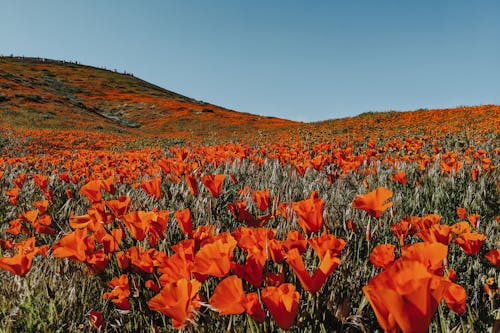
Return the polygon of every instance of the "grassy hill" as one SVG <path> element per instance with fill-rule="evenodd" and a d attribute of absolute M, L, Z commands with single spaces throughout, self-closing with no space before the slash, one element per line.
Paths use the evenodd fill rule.
<path fill-rule="evenodd" d="M 498 132 L 500 128 L 500 106 L 492 105 L 461 107 L 445 109 L 408 111 L 404 112 L 367 112 L 355 117 L 308 123 L 303 123 L 271 117 L 267 117 L 238 112 L 193 99 L 162 88 L 128 74 L 67 62 L 36 58 L 0 57 L 0 126 L 28 130 L 57 130 L 59 134 L 65 131 L 88 133 L 118 134 L 131 140 L 148 140 L 165 139 L 181 141 L 193 140 L 208 142 L 220 142 L 236 140 L 250 142 L 261 141 L 295 141 L 305 139 L 312 143 L 336 138 L 359 141 L 367 137 L 376 138 L 423 135 L 440 135 L 444 133 Z"/>
<path fill-rule="evenodd" d="M 66 62 L 35 58 L 0 57 L 0 104 L 1 122 L 4 126 L 8 124 L 16 128 L 35 129 L 56 129 L 60 130 L 73 129 L 122 133 L 141 137 L 146 136 L 191 137 L 208 138 L 216 135 L 220 137 L 231 138 L 240 137 L 242 127 L 246 132 L 265 131 L 291 127 L 298 124 L 292 121 L 237 112 L 187 97 L 162 88 L 137 78 L 129 74 L 122 74 L 103 69 Z"/>

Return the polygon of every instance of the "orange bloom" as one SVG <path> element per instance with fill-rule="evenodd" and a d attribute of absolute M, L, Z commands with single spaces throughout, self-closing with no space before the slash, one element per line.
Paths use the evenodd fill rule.
<path fill-rule="evenodd" d="M 494 266 L 500 266 L 500 250 L 496 249 L 492 249 L 486 253 L 484 257 Z"/>
<path fill-rule="evenodd" d="M 87 237 L 87 229 L 78 229 L 71 233 L 64 235 L 57 243 L 52 246 L 53 250 L 52 255 L 54 257 L 64 258 L 64 257 L 79 261 L 84 262 L 86 258 L 87 245 L 85 241 Z"/>
<path fill-rule="evenodd" d="M 5 192 L 6 194 L 9 198 L 9 203 L 13 205 L 14 205 L 17 203 L 17 199 L 19 194 L 19 187 L 16 186 L 11 189 Z"/>
<path fill-rule="evenodd" d="M 300 296 L 293 285 L 288 282 L 277 287 L 267 287 L 262 290 L 261 296 L 264 303 L 279 327 L 283 329 L 287 329 L 293 325 L 297 313 Z"/>
<path fill-rule="evenodd" d="M 160 199 L 161 197 L 161 184 L 162 180 L 161 177 L 154 177 L 148 181 L 141 184 L 140 187 L 149 195 L 156 199 Z"/>
<path fill-rule="evenodd" d="M 266 314 L 263 309 L 259 301 L 259 296 L 254 292 L 253 292 L 246 295 L 246 299 L 244 304 L 245 310 L 256 322 L 260 323 L 264 322 L 266 318 Z"/>
<path fill-rule="evenodd" d="M 195 311 L 200 308 L 199 297 L 198 292 L 201 286 L 201 283 L 195 280 L 180 279 L 180 280 L 166 284 L 159 293 L 148 301 L 148 305 L 151 310 L 160 312 L 166 315 L 172 319 L 172 323 L 175 329 L 180 329 L 186 326 L 195 319 Z"/>
<path fill-rule="evenodd" d="M 479 226 L 479 221 L 480 215 L 476 214 L 470 214 L 467 218 L 467 219 L 471 224 L 472 225 L 477 229 Z"/>
<path fill-rule="evenodd" d="M 259 209 L 259 210 L 264 211 L 268 208 L 271 202 L 270 193 L 269 194 L 269 189 L 264 189 L 266 190 L 256 191 L 252 193 L 252 199 L 256 204 Z"/>
<path fill-rule="evenodd" d="M 318 256 L 321 261 L 326 254 L 329 250 L 332 256 L 340 256 L 341 251 L 342 251 L 346 244 L 344 240 L 333 235 L 324 232 L 321 236 L 315 237 L 310 238 L 308 242 L 314 250 Z"/>
<path fill-rule="evenodd" d="M 417 236 L 425 242 L 439 242 L 448 245 L 448 244 L 452 237 L 450 233 L 451 228 L 448 225 L 436 224 L 431 226 L 431 227 L 427 229 L 423 229 L 416 234 Z"/>
<path fill-rule="evenodd" d="M 84 196 L 88 198 L 91 203 L 101 202 L 102 198 L 101 187 L 101 181 L 99 180 L 92 180 L 94 181 L 90 181 L 86 184 L 80 188 L 79 193 Z"/>
<path fill-rule="evenodd" d="M 103 315 L 101 313 L 97 311 L 91 310 L 87 315 L 88 318 L 94 329 L 99 330 L 101 329 L 104 323 Z"/>
<path fill-rule="evenodd" d="M 104 299 L 110 299 L 115 304 L 118 309 L 125 310 L 130 310 L 131 307 L 128 298 L 130 295 L 130 288 L 127 276 L 126 274 L 122 274 L 122 275 L 118 277 L 114 277 L 108 284 L 109 287 L 112 288 L 112 291 L 104 293 L 102 297 Z"/>
<path fill-rule="evenodd" d="M 458 218 L 463 220 L 464 219 L 466 218 L 466 209 L 462 207 L 457 207 L 456 210 Z"/>
<path fill-rule="evenodd" d="M 39 201 L 33 202 L 33 206 L 35 206 L 40 214 L 42 214 L 46 213 L 49 204 L 48 200 L 43 200 Z"/>
<path fill-rule="evenodd" d="M 410 223 L 403 219 L 398 223 L 396 224 L 391 224 L 390 228 L 394 235 L 398 238 L 399 244 L 400 246 L 404 246 L 404 241 L 408 234 L 410 230 Z"/>
<path fill-rule="evenodd" d="M 298 250 L 300 254 L 304 253 L 306 251 L 307 247 L 307 241 L 304 237 L 299 231 L 292 229 L 288 232 L 287 237 L 287 239 L 281 242 L 280 243 L 283 249 L 285 249 L 289 251 L 294 248 Z"/>
<path fill-rule="evenodd" d="M 332 255 L 331 251 L 327 251 L 321 260 L 320 264 L 312 276 L 308 272 L 305 267 L 302 257 L 297 249 L 292 249 L 287 254 L 286 261 L 295 273 L 305 290 L 311 293 L 315 293 L 319 291 L 330 274 L 337 268 L 340 263 L 340 259 Z"/>
<path fill-rule="evenodd" d="M 43 191 L 45 191 L 47 188 L 48 180 L 48 176 L 43 175 L 39 174 L 35 174 L 34 176 L 33 174 L 33 179 L 36 185 Z"/>
<path fill-rule="evenodd" d="M 198 189 L 196 179 L 191 175 L 186 173 L 185 180 L 188 187 L 188 188 L 192 195 L 196 197 L 198 194 Z"/>
<path fill-rule="evenodd" d="M 405 171 L 404 170 L 400 170 L 402 171 L 399 171 L 392 176 L 391 179 L 401 184 L 407 184 L 407 180 Z"/>
<path fill-rule="evenodd" d="M 179 226 L 183 233 L 188 234 L 186 235 L 191 236 L 193 231 L 191 213 L 189 208 L 184 209 L 180 210 L 174 212 L 174 216 Z"/>
<path fill-rule="evenodd" d="M 35 237 L 32 237 L 24 241 L 17 243 L 14 245 L 18 252 L 18 253 L 10 257 L 0 257 L 0 268 L 10 272 L 11 273 L 16 275 L 23 276 L 30 270 L 34 256 L 39 252 L 39 248 L 35 247 Z"/>
<path fill-rule="evenodd" d="M 244 279 L 252 285 L 258 288 L 262 282 L 263 269 L 266 262 L 266 258 L 261 254 L 257 252 L 255 252 L 247 255 L 245 262 L 243 265 L 231 262 L 231 267 L 235 274 L 240 277 Z"/>
<path fill-rule="evenodd" d="M 252 214 L 248 211 L 246 207 L 247 203 L 245 200 L 238 200 L 233 203 L 229 203 L 227 206 L 232 215 L 236 218 L 238 222 L 242 222 L 249 226 L 256 227 L 258 226 L 258 222 Z"/>
<path fill-rule="evenodd" d="M 448 252 L 448 248 L 445 244 L 434 242 L 436 243 L 419 242 L 402 248 L 402 253 L 401 257 L 404 258 L 422 263 L 430 272 L 437 274 L 442 274 L 443 265 L 443 261 L 447 256 Z"/>
<path fill-rule="evenodd" d="M 464 221 L 460 222 L 458 222 L 451 226 L 450 229 L 451 232 L 456 235 L 460 235 L 465 233 L 469 233 L 470 231 L 470 225 L 468 222 Z"/>
<path fill-rule="evenodd" d="M 456 313 L 461 314 L 465 312 L 466 308 L 466 291 L 460 284 L 452 283 L 446 290 L 444 294 L 443 293 L 443 298 L 448 308 Z"/>
<path fill-rule="evenodd" d="M 429 325 L 443 295 L 451 282 L 444 278 L 431 274 L 422 263 L 414 260 L 399 259 L 386 269 L 370 280 L 363 290 L 374 311 L 380 325 L 386 332 L 397 332 L 401 330 L 405 332 L 427 332 Z"/>
<path fill-rule="evenodd" d="M 222 188 L 225 177 L 224 174 L 219 174 L 215 175 L 206 175 L 201 178 L 201 181 L 203 184 L 209 191 L 214 198 L 218 198 L 222 192 Z"/>
<path fill-rule="evenodd" d="M 194 263 L 192 271 L 204 275 L 209 275 L 219 277 L 225 276 L 229 273 L 233 256 L 233 251 L 237 244 L 233 237 L 230 235 L 225 239 L 218 239 L 212 243 L 205 244 L 196 254 L 194 259 Z"/>
<path fill-rule="evenodd" d="M 126 214 L 127 214 L 128 211 L 130 207 L 130 198 L 127 196 L 123 196 L 116 200 L 109 200 L 105 202 L 106 205 L 111 211 L 115 217 L 119 218 Z"/>
<path fill-rule="evenodd" d="M 242 281 L 238 276 L 233 275 L 226 278 L 217 285 L 212 296 L 209 301 L 209 304 L 221 315 L 240 314 L 246 311 L 245 310 L 244 304 L 246 300 L 242 285 Z"/>
<path fill-rule="evenodd" d="M 161 285 L 165 285 L 183 278 L 187 280 L 191 279 L 191 272 L 194 262 L 194 240 L 183 240 L 171 248 L 176 252 L 171 256 L 160 263 L 157 271 L 162 274 L 159 279 Z"/>
<path fill-rule="evenodd" d="M 378 219 L 386 209 L 392 206 L 392 202 L 385 202 L 392 197 L 393 192 L 385 187 L 380 187 L 375 190 L 366 194 L 356 196 L 352 204 L 353 207 L 364 210 L 370 215 Z"/>
<path fill-rule="evenodd" d="M 319 231 L 322 227 L 324 223 L 323 212 L 324 200 L 317 198 L 311 196 L 311 198 L 297 202 L 293 202 L 292 207 L 293 211 L 297 214 L 298 220 L 298 224 L 306 234 Z"/>
<path fill-rule="evenodd" d="M 376 267 L 383 268 L 385 269 L 395 261 L 395 246 L 392 244 L 380 244 L 375 247 L 370 254 L 370 262 Z"/>
<path fill-rule="evenodd" d="M 454 240 L 464 251 L 468 255 L 476 255 L 479 250 L 486 239 L 485 235 L 477 233 L 463 233 Z"/>

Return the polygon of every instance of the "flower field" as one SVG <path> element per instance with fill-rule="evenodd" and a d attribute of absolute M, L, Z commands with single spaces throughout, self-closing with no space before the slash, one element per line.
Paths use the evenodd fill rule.
<path fill-rule="evenodd" d="M 53 332 L 168 332 L 178 330 L 189 332 L 486 332 L 500 329 L 500 169 L 500 109 L 497 105 L 434 111 L 380 114 L 301 126 L 298 130 L 254 134 L 238 140 L 211 142 L 175 142 L 175 135 L 161 141 L 103 132 L 0 128 L 0 331 Z"/>

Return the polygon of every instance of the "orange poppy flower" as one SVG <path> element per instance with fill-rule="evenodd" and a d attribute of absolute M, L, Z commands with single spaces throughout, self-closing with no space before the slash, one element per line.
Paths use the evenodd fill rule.
<path fill-rule="evenodd" d="M 454 283 L 450 283 L 452 284 L 448 287 L 443 295 L 444 300 L 449 309 L 459 314 L 463 314 L 466 309 L 466 291 L 461 285 Z"/>
<path fill-rule="evenodd" d="M 261 295 L 263 301 L 278 326 L 283 329 L 288 329 L 293 325 L 297 313 L 300 296 L 293 285 L 288 282 L 277 287 L 267 287 L 262 290 Z"/>
<path fill-rule="evenodd" d="M 159 279 L 161 286 L 178 280 L 183 278 L 188 280 L 191 279 L 191 272 L 194 262 L 194 240 L 183 240 L 171 248 L 176 252 L 167 259 L 159 263 L 158 272 L 162 274 Z"/>
<path fill-rule="evenodd" d="M 467 220 L 477 229 L 479 226 L 479 221 L 480 215 L 476 214 L 471 214 L 467 216 Z"/>
<path fill-rule="evenodd" d="M 244 251 L 248 253 L 256 253 L 260 255 L 266 259 L 268 258 L 268 251 L 267 247 L 268 241 L 273 239 L 276 232 L 274 229 L 266 228 L 258 228 L 238 227 L 230 234 L 235 238 L 237 242 L 239 247 Z"/>
<path fill-rule="evenodd" d="M 427 229 L 423 229 L 416 234 L 417 236 L 425 242 L 439 242 L 443 244 L 448 245 L 448 244 L 452 237 L 451 230 L 450 226 L 441 224 L 436 224 L 431 226 L 431 227 Z"/>
<path fill-rule="evenodd" d="M 191 213 L 189 208 L 184 209 L 180 210 L 174 212 L 174 216 L 179 226 L 183 233 L 187 234 L 190 238 L 191 236 L 193 231 Z"/>
<path fill-rule="evenodd" d="M 304 237 L 299 231 L 292 229 L 288 232 L 287 237 L 287 239 L 281 242 L 280 242 L 283 249 L 287 249 L 285 250 L 289 251 L 292 249 L 296 248 L 299 252 L 301 254 L 305 252 L 307 248 L 307 241 Z"/>
<path fill-rule="evenodd" d="M 105 204 L 111 211 L 115 217 L 120 218 L 127 213 L 130 207 L 130 198 L 127 196 L 122 196 L 115 200 L 109 200 L 105 202 Z"/>
<path fill-rule="evenodd" d="M 485 235 L 477 233 L 463 233 L 454 240 L 464 251 L 468 255 L 476 255 L 479 250 L 486 239 Z"/>
<path fill-rule="evenodd" d="M 393 175 L 392 175 L 391 179 L 401 184 L 407 184 L 407 180 L 405 171 L 404 170 L 400 170 L 402 171 L 399 171 Z"/>
<path fill-rule="evenodd" d="M 0 268 L 10 272 L 11 273 L 16 275 L 23 276 L 30 270 L 34 256 L 38 253 L 38 249 L 35 245 L 35 239 L 36 238 L 32 237 L 24 241 L 17 243 L 14 245 L 18 252 L 14 255 L 10 257 L 0 257 Z"/>
<path fill-rule="evenodd" d="M 271 202 L 270 193 L 269 194 L 269 189 L 265 189 L 265 190 L 254 191 L 252 194 L 252 199 L 255 203 L 257 206 L 259 210 L 264 211 L 268 208 Z"/>
<path fill-rule="evenodd" d="M 311 197 L 311 198 L 297 202 L 292 203 L 292 209 L 296 214 L 298 218 L 298 224 L 306 234 L 319 231 L 322 227 L 324 223 L 323 212 L 324 200 L 322 199 Z"/>
<path fill-rule="evenodd" d="M 200 307 L 198 292 L 201 286 L 201 283 L 195 280 L 180 279 L 180 280 L 166 284 L 159 293 L 148 301 L 148 305 L 151 310 L 160 312 L 166 315 L 172 319 L 172 323 L 175 329 L 180 329 L 186 326 L 195 319 L 195 313 Z"/>
<path fill-rule="evenodd" d="M 100 312 L 92 310 L 87 314 L 87 317 L 94 328 L 94 329 L 99 330 L 101 329 L 104 323 L 103 315 Z"/>
<path fill-rule="evenodd" d="M 237 243 L 229 233 L 227 239 L 218 239 L 211 243 L 206 244 L 195 254 L 194 263 L 192 271 L 204 275 L 209 275 L 219 277 L 226 276 L 230 271 L 234 248 L 235 248 Z"/>
<path fill-rule="evenodd" d="M 430 272 L 437 274 L 442 274 L 443 264 L 443 260 L 447 257 L 448 253 L 448 247 L 442 243 L 434 242 L 436 243 L 419 242 L 402 248 L 402 252 L 401 257 L 404 258 L 422 263 Z"/>
<path fill-rule="evenodd" d="M 48 181 L 48 176 L 39 174 L 35 174 L 34 176 L 33 174 L 33 179 L 36 185 L 43 191 L 44 191 L 47 189 Z"/>
<path fill-rule="evenodd" d="M 39 201 L 33 202 L 33 206 L 35 206 L 40 214 L 42 214 L 46 213 L 49 203 L 49 201 L 47 200 L 43 200 Z"/>
<path fill-rule="evenodd" d="M 312 276 L 308 272 L 305 267 L 302 257 L 297 249 L 291 249 L 286 256 L 286 262 L 292 269 L 298 278 L 305 290 L 311 293 L 315 293 L 319 291 L 330 274 L 337 268 L 340 263 L 340 259 L 332 255 L 331 251 L 327 251 L 321 260 L 320 264 Z"/>
<path fill-rule="evenodd" d="M 150 254 L 150 252 L 145 250 L 139 246 L 131 246 L 127 251 L 127 256 L 134 271 L 142 271 L 146 273 L 153 273 L 154 269 L 154 263 L 153 259 Z"/>
<path fill-rule="evenodd" d="M 456 223 L 450 227 L 450 231 L 454 234 L 456 235 L 460 235 L 465 233 L 469 233 L 471 228 L 469 223 L 465 221 L 461 221 Z"/>
<path fill-rule="evenodd" d="M 196 179 L 192 175 L 188 174 L 186 174 L 185 179 L 188 188 L 192 195 L 196 197 L 198 194 L 198 189 Z"/>
<path fill-rule="evenodd" d="M 500 266 L 500 250 L 496 249 L 492 249 L 486 253 L 484 257 L 494 266 Z"/>
<path fill-rule="evenodd" d="M 266 314 L 263 309 L 261 304 L 260 303 L 258 294 L 254 292 L 253 292 L 246 295 L 244 305 L 246 313 L 248 313 L 256 322 L 260 323 L 264 322 L 266 318 Z"/>
<path fill-rule="evenodd" d="M 262 283 L 263 268 L 266 262 L 266 257 L 262 254 L 258 252 L 254 252 L 247 255 L 245 262 L 243 265 L 231 262 L 231 268 L 237 276 L 244 279 L 252 285 L 258 288 Z"/>
<path fill-rule="evenodd" d="M 376 267 L 385 269 L 395 261 L 395 246 L 392 244 L 380 244 L 375 247 L 370 254 L 370 262 Z"/>
<path fill-rule="evenodd" d="M 392 197 L 393 193 L 392 191 L 384 187 L 380 187 L 375 190 L 366 194 L 356 196 L 352 204 L 353 207 L 364 210 L 370 215 L 378 219 L 386 209 L 392 206 L 392 202 L 385 202 Z"/>
<path fill-rule="evenodd" d="M 222 187 L 224 182 L 225 176 L 224 174 L 218 174 L 216 175 L 206 175 L 201 178 L 201 181 L 203 184 L 209 191 L 214 198 L 219 198 L 222 192 Z"/>
<path fill-rule="evenodd" d="M 99 180 L 92 180 L 94 181 L 90 181 L 86 184 L 80 188 L 79 193 L 84 196 L 88 198 L 91 203 L 101 202 L 102 198 L 101 187 L 101 181 Z"/>
<path fill-rule="evenodd" d="M 160 199 L 161 197 L 161 186 L 162 178 L 160 177 L 154 177 L 148 181 L 141 184 L 140 187 L 149 195 L 156 199 Z"/>
<path fill-rule="evenodd" d="M 98 250 L 93 252 L 89 254 L 87 254 L 87 257 L 85 263 L 91 268 L 93 272 L 97 274 L 103 272 L 107 266 L 109 260 L 107 255 L 102 248 Z"/>
<path fill-rule="evenodd" d="M 246 300 L 242 284 L 242 280 L 237 276 L 233 275 L 224 279 L 216 286 L 212 296 L 209 301 L 209 304 L 221 315 L 240 314 L 246 311 L 244 305 Z"/>
<path fill-rule="evenodd" d="M 9 200 L 8 200 L 10 204 L 14 205 L 17 203 L 17 199 L 19 194 L 19 187 L 16 186 L 11 189 L 5 192 L 6 194 L 9 198 Z"/>
<path fill-rule="evenodd" d="M 127 275 L 123 274 L 118 277 L 114 277 L 108 284 L 109 287 L 112 288 L 112 291 L 104 293 L 102 297 L 104 299 L 110 299 L 115 305 L 118 309 L 125 310 L 130 310 L 131 306 L 128 299 L 130 295 L 130 288 Z"/>
<path fill-rule="evenodd" d="M 278 264 L 282 263 L 285 258 L 286 252 L 282 245 L 281 241 L 274 239 L 270 239 L 267 244 L 269 253 L 270 254 L 273 261 Z"/>
<path fill-rule="evenodd" d="M 324 257 L 327 251 L 330 251 L 332 256 L 340 256 L 341 251 L 343 250 L 346 244 L 344 240 L 333 235 L 324 232 L 321 236 L 315 237 L 310 238 L 308 242 L 314 250 L 318 256 L 320 260 Z"/>
<path fill-rule="evenodd" d="M 85 240 L 87 237 L 87 229 L 83 228 L 84 229 L 78 229 L 71 233 L 64 235 L 57 243 L 52 246 L 53 250 L 52 255 L 54 257 L 64 258 L 68 258 L 82 262 L 84 262 L 86 258 L 86 250 L 88 249 Z"/>
<path fill-rule="evenodd" d="M 227 206 L 232 215 L 236 218 L 238 222 L 240 222 L 244 223 L 249 226 L 256 227 L 257 227 L 259 223 L 258 222 L 252 214 L 248 211 L 246 207 L 247 203 L 246 200 L 238 200 L 233 203 L 229 203 Z"/>
<path fill-rule="evenodd" d="M 113 196 L 116 192 L 116 187 L 114 181 L 114 176 L 111 176 L 101 181 L 101 188 L 105 190 L 106 192 L 112 194 Z"/>
<path fill-rule="evenodd" d="M 420 261 L 400 259 L 370 280 L 368 284 L 362 290 L 370 303 L 380 325 L 386 332 L 397 332 L 401 330 L 405 332 L 427 332 L 429 325 L 443 295 L 451 283 L 448 279 L 431 274 Z"/>
<path fill-rule="evenodd" d="M 146 288 L 153 291 L 157 293 L 160 292 L 161 289 L 160 288 L 154 281 L 150 279 L 145 282 L 145 288 Z"/>
<path fill-rule="evenodd" d="M 457 207 L 456 210 L 457 215 L 459 219 L 463 219 L 462 220 L 466 218 L 466 209 L 462 207 Z"/>
<path fill-rule="evenodd" d="M 410 229 L 410 225 L 411 226 L 409 222 L 403 219 L 399 222 L 400 223 L 390 225 L 390 228 L 394 235 L 398 238 L 399 244 L 400 246 L 404 246 L 405 240 L 405 239 L 409 233 Z"/>

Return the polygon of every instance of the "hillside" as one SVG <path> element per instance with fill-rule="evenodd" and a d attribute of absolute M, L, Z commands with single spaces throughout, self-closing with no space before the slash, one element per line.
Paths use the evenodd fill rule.
<path fill-rule="evenodd" d="M 304 140 L 311 142 L 330 140 L 334 138 L 352 141 L 381 138 L 420 136 L 424 135 L 439 136 L 444 134 L 459 133 L 500 132 L 500 106 L 493 105 L 473 106 L 442 109 L 399 112 L 369 112 L 353 117 L 310 123 L 302 123 L 271 117 L 267 117 L 238 112 L 193 99 L 162 88 L 130 75 L 93 67 L 60 61 L 34 58 L 0 57 L 0 126 L 29 132 L 29 136 L 36 141 L 47 137 L 60 138 L 71 137 L 71 140 L 59 140 L 59 145 L 74 145 L 79 140 L 102 139 L 98 146 L 111 146 L 118 140 L 122 142 L 159 140 L 218 142 L 230 141 L 277 142 Z"/>
<path fill-rule="evenodd" d="M 209 138 L 213 136 L 219 136 L 227 138 L 238 138 L 242 127 L 247 132 L 264 131 L 290 127 L 298 124 L 292 121 L 237 112 L 177 94 L 137 78 L 129 74 L 122 74 L 103 69 L 66 62 L 35 58 L 0 57 L 0 100 L 1 124 L 26 129 L 55 129 L 59 130 L 74 129 L 89 131 L 113 132 L 143 137 L 148 136 L 189 137 Z"/>

